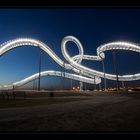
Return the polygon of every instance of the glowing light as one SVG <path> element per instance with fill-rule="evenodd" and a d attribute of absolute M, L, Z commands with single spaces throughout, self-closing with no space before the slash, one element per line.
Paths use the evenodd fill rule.
<path fill-rule="evenodd" d="M 84 82 L 93 84 L 97 84 L 101 83 L 101 78 L 104 78 L 104 73 L 84 66 L 81 63 L 83 59 L 89 60 L 92 61 L 101 61 L 106 58 L 104 52 L 110 50 L 123 50 L 132 51 L 140 53 L 140 47 L 136 44 L 131 43 L 127 42 L 115 42 L 109 43 L 102 45 L 97 48 L 97 56 L 91 55 L 85 55 L 84 52 L 83 47 L 81 43 L 76 37 L 72 36 L 67 36 L 65 37 L 64 37 L 61 43 L 61 48 L 63 56 L 64 56 L 68 63 L 64 63 L 49 47 L 49 46 L 38 40 L 29 38 L 21 38 L 8 41 L 0 45 L 0 56 L 4 55 L 7 52 L 17 47 L 26 45 L 38 47 L 42 49 L 44 51 L 58 64 L 66 69 L 73 70 L 76 74 L 65 73 L 66 78 L 68 78 Z M 33 75 L 26 78 L 22 80 L 9 85 L 2 86 L 2 88 L 9 89 L 20 86 L 27 83 L 32 80 L 38 78 L 39 74 L 37 73 Z M 67 42 L 68 42 L 70 41 L 74 42 L 77 46 L 79 50 L 79 54 L 75 56 L 71 57 L 68 53 L 66 47 Z M 140 73 L 136 73 L 138 74 L 124 75 L 118 75 L 119 82 L 120 81 L 128 81 L 139 80 L 140 78 Z M 50 76 L 48 75 L 57 76 L 64 76 L 60 73 L 62 72 L 51 70 L 53 71 L 45 71 L 41 72 L 41 76 Z M 116 75 L 105 73 L 105 78 L 108 79 L 112 80 L 116 80 Z"/>

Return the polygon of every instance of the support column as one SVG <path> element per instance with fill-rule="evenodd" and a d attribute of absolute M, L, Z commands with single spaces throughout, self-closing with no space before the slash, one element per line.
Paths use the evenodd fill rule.
<path fill-rule="evenodd" d="M 13 86 L 13 91 L 15 88 L 13 84 Z"/>
<path fill-rule="evenodd" d="M 116 74 L 116 78 L 117 90 L 119 90 L 119 84 L 118 73 L 118 69 L 116 59 L 116 54 L 114 50 L 113 53 L 113 57 L 114 69 Z"/>
<path fill-rule="evenodd" d="M 65 61 L 63 64 L 64 68 L 63 77 L 63 90 L 65 90 Z"/>
<path fill-rule="evenodd" d="M 123 90 L 125 86 L 124 84 L 124 81 L 122 81 L 122 86 Z"/>
<path fill-rule="evenodd" d="M 80 91 L 84 90 L 83 89 L 83 83 L 84 82 L 80 81 Z M 80 77 L 82 75 L 80 70 Z"/>
<path fill-rule="evenodd" d="M 83 82 L 80 81 L 80 91 L 84 90 L 83 89 Z"/>
<path fill-rule="evenodd" d="M 40 53 L 39 64 L 39 73 L 38 86 L 38 91 L 40 91 L 40 78 L 41 66 L 41 51 L 40 49 Z"/>
<path fill-rule="evenodd" d="M 71 80 L 71 84 L 70 89 L 72 90 L 73 89 L 72 82 L 72 78 Z"/>
<path fill-rule="evenodd" d="M 101 83 L 99 83 L 99 91 L 101 91 Z"/>
<path fill-rule="evenodd" d="M 103 71 L 104 75 L 104 89 L 106 92 L 106 83 L 105 70 L 104 61 L 102 60 Z"/>
<path fill-rule="evenodd" d="M 96 86 L 95 79 L 95 75 L 94 77 L 94 90 L 96 90 Z"/>

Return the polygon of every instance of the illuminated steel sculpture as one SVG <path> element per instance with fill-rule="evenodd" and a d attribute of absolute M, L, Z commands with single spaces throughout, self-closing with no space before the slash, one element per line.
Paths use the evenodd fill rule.
<path fill-rule="evenodd" d="M 64 67 L 64 63 L 48 46 L 42 42 L 38 40 L 29 38 L 22 38 L 11 40 L 0 45 L 0 56 L 5 55 L 3 54 L 17 47 L 24 46 L 33 46 L 38 47 L 47 53 L 55 62 L 66 69 L 72 70 L 78 74 L 75 74 L 65 73 L 65 77 L 83 82 L 94 84 L 98 84 L 101 83 L 101 78 L 104 78 L 104 73 L 84 66 L 81 63 L 83 59 L 94 61 L 101 61 L 106 58 L 104 53 L 105 51 L 114 50 L 125 50 L 132 51 L 140 53 L 140 47 L 136 44 L 125 42 L 115 42 L 109 43 L 102 45 L 97 48 L 97 56 L 89 55 L 84 55 L 84 52 L 83 47 L 79 40 L 75 37 L 71 36 L 68 36 L 64 37 L 61 43 L 61 47 L 62 53 L 64 57 L 67 61 L 69 63 L 65 63 L 65 67 Z M 12 86 L 17 87 L 25 84 L 39 77 L 39 73 L 38 73 L 31 76 L 20 81 L 14 83 L 10 85 L 6 85 L 1 88 L 7 89 L 11 89 L 14 87 Z M 70 41 L 74 42 L 77 46 L 79 50 L 79 54 L 73 57 L 70 56 L 67 51 L 66 46 L 67 42 L 68 42 Z M 119 82 L 120 81 L 128 81 L 139 80 L 140 78 L 140 73 L 136 73 L 138 74 L 130 75 L 118 75 Z M 63 76 L 60 71 L 55 71 L 51 70 L 53 71 L 46 71 L 40 72 L 41 76 L 47 76 L 51 75 L 56 76 Z M 108 79 L 112 80 L 116 80 L 116 75 L 105 73 L 105 78 Z"/>

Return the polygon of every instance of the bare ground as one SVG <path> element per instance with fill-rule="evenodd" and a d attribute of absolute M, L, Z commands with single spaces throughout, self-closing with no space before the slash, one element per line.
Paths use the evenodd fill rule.
<path fill-rule="evenodd" d="M 53 98 L 85 98 L 85 100 L 81 100 L 70 102 L 66 102 L 59 104 L 55 104 L 40 106 L 28 107 L 12 108 L 0 109 L 0 131 L 140 131 L 140 95 L 125 95 L 117 94 L 119 95 L 113 94 L 97 94 L 93 96 L 58 97 Z"/>

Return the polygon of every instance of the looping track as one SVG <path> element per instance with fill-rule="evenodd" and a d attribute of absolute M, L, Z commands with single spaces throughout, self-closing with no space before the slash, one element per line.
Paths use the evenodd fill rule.
<path fill-rule="evenodd" d="M 97 56 L 91 55 L 84 55 L 84 52 L 83 47 L 81 43 L 76 37 L 72 36 L 67 36 L 65 37 L 64 37 L 61 43 L 61 48 L 63 56 L 64 56 L 68 63 L 64 63 L 49 47 L 49 46 L 42 42 L 38 40 L 29 38 L 20 38 L 12 40 L 11 40 L 0 45 L 0 56 L 4 55 L 7 52 L 17 47 L 24 46 L 33 46 L 38 47 L 48 54 L 54 61 L 62 67 L 66 68 L 67 69 L 71 69 L 78 74 L 75 74 L 65 73 L 65 78 L 68 78 L 88 83 L 94 84 L 98 84 L 101 82 L 101 78 L 104 78 L 104 73 L 84 66 L 81 63 L 83 59 L 94 61 L 101 61 L 106 58 L 104 52 L 110 50 L 123 50 L 132 51 L 140 53 L 140 48 L 138 45 L 126 42 L 115 42 L 109 43 L 102 45 L 97 48 Z M 14 83 L 10 85 L 6 85 L 2 88 L 9 89 L 13 87 L 13 86 L 17 87 L 25 84 L 37 78 L 38 78 L 39 74 L 39 73 L 37 73 L 24 79 L 20 81 Z M 74 42 L 77 46 L 79 50 L 79 54 L 73 57 L 70 56 L 67 51 L 66 46 L 67 42 L 68 42 L 70 41 Z M 140 78 L 140 73 L 136 73 L 138 74 L 130 75 L 118 75 L 119 82 L 120 81 L 128 81 L 139 80 Z M 49 71 L 44 71 L 40 73 L 40 75 L 43 76 L 47 76 L 51 75 L 56 76 L 64 76 L 64 74 L 61 73 L 63 72 L 51 70 Z M 112 80 L 116 80 L 116 75 L 105 73 L 105 78 L 108 79 Z"/>

